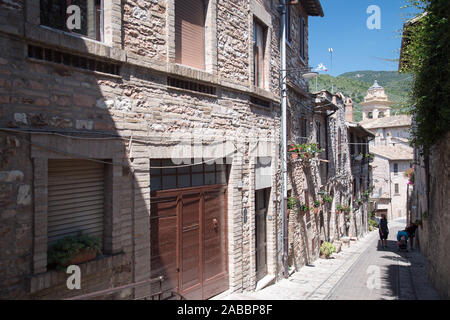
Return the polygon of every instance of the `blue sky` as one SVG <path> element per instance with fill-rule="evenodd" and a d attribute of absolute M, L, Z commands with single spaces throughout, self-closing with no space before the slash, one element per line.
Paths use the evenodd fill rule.
<path fill-rule="evenodd" d="M 401 32 L 404 21 L 412 17 L 413 9 L 400 9 L 406 4 L 406 0 L 320 0 L 324 11 L 324 17 L 310 17 L 309 24 L 309 64 L 314 68 L 321 62 L 329 69 L 327 73 L 336 76 L 346 72 L 361 70 L 391 71 L 398 69 L 398 63 L 385 61 L 381 59 L 398 59 L 401 40 Z M 381 29 L 368 30 L 366 22 L 371 15 L 365 12 L 370 5 L 375 5 L 380 8 L 381 16 Z M 333 57 L 333 69 L 331 74 L 330 54 L 328 50 L 331 46 L 334 50 Z"/>

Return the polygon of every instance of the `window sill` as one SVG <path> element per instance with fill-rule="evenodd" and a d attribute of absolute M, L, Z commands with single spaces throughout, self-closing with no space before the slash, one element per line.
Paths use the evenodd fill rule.
<path fill-rule="evenodd" d="M 80 68 L 75 67 L 62 64 L 48 61 L 31 58 L 27 57 L 26 60 L 27 61 L 31 63 L 36 63 L 61 68 L 65 68 L 65 69 L 79 72 L 89 74 L 112 78 L 115 79 L 122 79 L 122 77 L 121 76 L 108 73 Z"/>
<path fill-rule="evenodd" d="M 40 291 L 51 287 L 60 285 L 67 281 L 68 274 L 64 271 L 49 270 L 47 272 L 30 276 L 28 284 L 29 285 L 28 290 L 30 294 L 33 294 Z M 123 264 L 125 255 L 123 252 L 118 254 L 105 256 L 99 256 L 94 260 L 83 263 L 78 265 L 80 269 L 82 277 L 85 277 L 99 272 L 103 272 L 106 268 L 107 269 L 114 267 L 114 266 Z"/>
<path fill-rule="evenodd" d="M 217 84 L 219 79 L 211 72 L 204 70 L 194 68 L 176 63 L 169 63 L 167 66 L 167 72 L 170 74 L 184 77 L 208 83 L 212 83 Z"/>
<path fill-rule="evenodd" d="M 26 22 L 24 31 L 26 39 L 38 42 L 45 45 L 54 46 L 70 51 L 74 53 L 76 52 L 84 54 L 88 54 L 102 58 L 116 60 L 122 62 L 126 62 L 126 56 L 125 52 L 119 48 L 112 47 L 102 42 L 89 38 L 44 26 L 27 23 Z"/>

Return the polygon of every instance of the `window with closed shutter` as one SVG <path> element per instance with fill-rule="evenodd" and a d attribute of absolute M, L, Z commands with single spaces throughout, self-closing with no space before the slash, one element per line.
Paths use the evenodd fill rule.
<path fill-rule="evenodd" d="M 266 33 L 265 28 L 263 24 L 256 20 L 254 22 L 253 39 L 254 48 L 253 46 L 254 63 L 254 85 L 258 87 L 264 87 L 265 77 L 264 73 L 265 65 L 265 51 Z"/>
<path fill-rule="evenodd" d="M 304 17 L 300 17 L 299 22 L 299 43 L 300 57 L 304 60 L 305 60 L 306 54 L 306 23 Z"/>
<path fill-rule="evenodd" d="M 58 240 L 67 236 L 76 235 L 80 231 L 84 234 L 97 237 L 102 240 L 103 236 L 104 216 L 104 186 L 105 178 L 104 164 L 102 163 L 85 160 L 49 160 L 48 165 L 48 241 L 49 247 Z"/>
<path fill-rule="evenodd" d="M 205 69 L 205 11 L 207 0 L 175 0 L 175 43 L 176 61 L 177 63 L 193 67 L 199 69 Z"/>

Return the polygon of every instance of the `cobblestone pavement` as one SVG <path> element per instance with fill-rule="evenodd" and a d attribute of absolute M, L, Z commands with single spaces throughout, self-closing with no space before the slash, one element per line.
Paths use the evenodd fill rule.
<path fill-rule="evenodd" d="M 287 279 L 282 280 L 257 292 L 234 293 L 230 295 L 220 296 L 220 300 L 344 300 L 348 299 L 365 300 L 414 300 L 439 299 L 439 296 L 429 283 L 425 270 L 426 259 L 417 251 L 399 252 L 396 245 L 396 237 L 397 231 L 405 226 L 405 219 L 389 222 L 390 233 L 388 240 L 388 248 L 383 250 L 378 246 L 379 239 L 377 230 L 356 242 L 352 241 L 351 246 L 343 249 L 339 254 L 333 254 L 333 259 L 319 259 L 311 265 L 302 267 L 299 271 L 294 273 Z"/>

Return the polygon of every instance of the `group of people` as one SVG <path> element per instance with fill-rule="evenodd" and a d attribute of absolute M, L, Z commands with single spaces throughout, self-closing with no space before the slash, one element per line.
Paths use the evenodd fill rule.
<path fill-rule="evenodd" d="M 410 249 L 413 250 L 414 248 L 414 243 L 415 233 L 418 226 L 414 223 L 410 223 L 404 230 L 400 230 L 397 234 L 397 244 L 399 249 L 407 250 L 407 242 L 410 241 Z M 381 244 L 381 248 L 383 249 L 387 248 L 387 240 L 389 232 L 388 223 L 387 219 L 386 214 L 382 214 L 378 225 Z"/>

